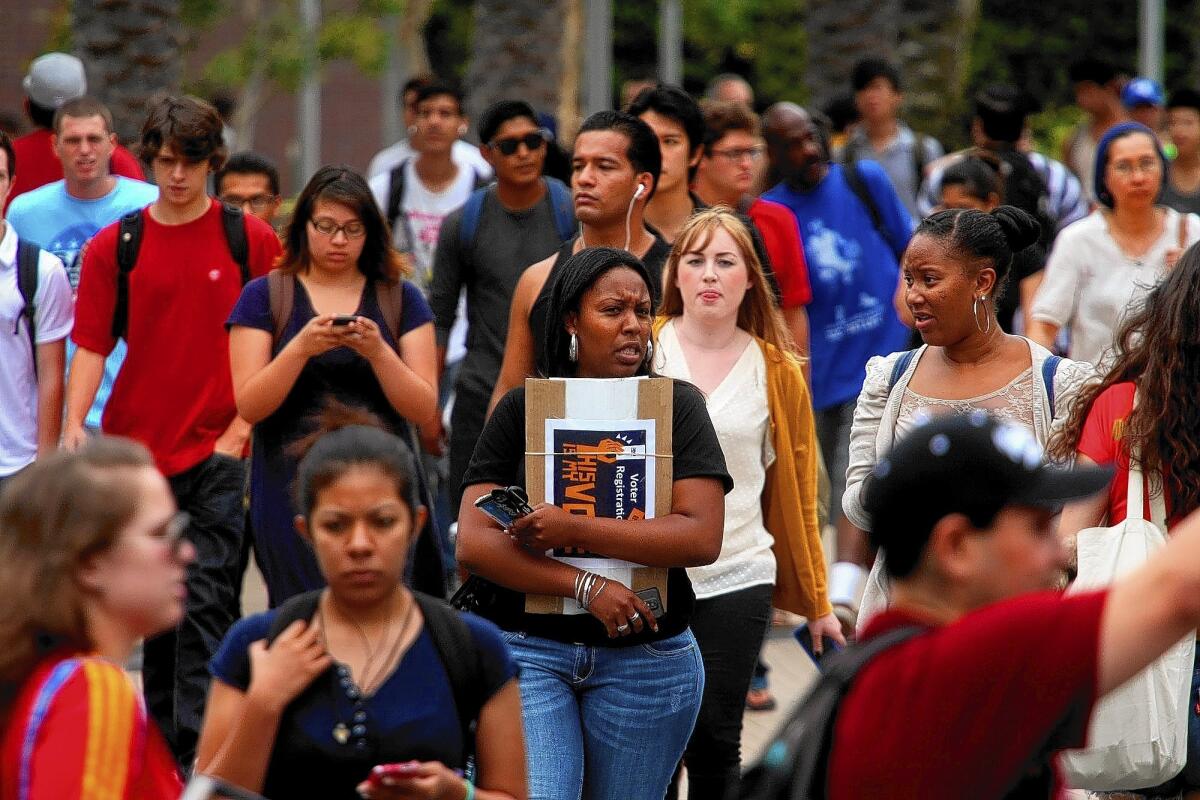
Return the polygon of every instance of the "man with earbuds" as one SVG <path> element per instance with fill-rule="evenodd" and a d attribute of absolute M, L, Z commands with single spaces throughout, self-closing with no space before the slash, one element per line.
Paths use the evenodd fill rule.
<path fill-rule="evenodd" d="M 509 314 L 508 333 L 501 370 L 492 395 L 491 405 L 538 370 L 542 354 L 537 351 L 546 325 L 549 277 L 570 256 L 586 247 L 604 246 L 626 249 L 644 261 L 655 284 L 651 288 L 656 304 L 661 296 L 661 273 L 671 246 L 647 227 L 644 220 L 646 204 L 654 196 L 661 168 L 661 153 L 657 137 L 647 123 L 631 115 L 614 111 L 600 111 L 586 119 L 576 140 L 572 163 L 571 190 L 580 232 L 550 257 L 534 264 L 523 272 L 517 284 Z"/>
<path fill-rule="evenodd" d="M 469 130 L 463 108 L 463 96 L 460 90 L 446 83 L 430 83 L 417 90 L 416 105 L 417 155 L 403 161 L 389 172 L 379 174 L 370 180 L 370 186 L 378 204 L 388 218 L 396 248 L 410 255 L 414 269 L 414 282 L 428 294 L 430 286 L 435 253 L 442 221 L 452 212 L 463 205 L 472 192 L 486 183 L 488 177 L 472 168 L 460 165 L 453 158 L 454 143 Z"/>

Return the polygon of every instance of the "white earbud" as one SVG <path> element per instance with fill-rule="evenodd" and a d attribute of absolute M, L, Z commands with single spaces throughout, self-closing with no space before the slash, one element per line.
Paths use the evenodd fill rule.
<path fill-rule="evenodd" d="M 646 188 L 644 184 L 639 184 L 633 196 L 634 201 L 635 200 L 641 197 L 645 192 Z"/>

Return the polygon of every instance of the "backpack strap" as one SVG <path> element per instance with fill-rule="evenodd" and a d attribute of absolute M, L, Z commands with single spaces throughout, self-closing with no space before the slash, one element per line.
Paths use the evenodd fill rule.
<path fill-rule="evenodd" d="M 1050 416 L 1052 423 L 1055 418 L 1055 403 L 1056 399 L 1055 386 L 1055 378 L 1058 366 L 1062 360 L 1061 356 L 1055 355 L 1049 355 L 1043 363 L 1042 372 L 1042 378 L 1049 404 Z"/>
<path fill-rule="evenodd" d="M 927 144 L 930 137 L 920 132 L 913 131 L 914 135 L 913 162 L 914 173 L 916 180 L 916 185 L 918 192 L 924 180 L 926 168 L 930 162 L 926 157 Z"/>
<path fill-rule="evenodd" d="M 377 281 L 375 285 L 376 291 L 376 299 L 387 328 L 391 333 L 398 349 L 399 346 L 403 299 L 403 280 L 398 280 L 394 282 Z"/>
<path fill-rule="evenodd" d="M 845 166 L 843 172 L 849 187 L 866 209 L 870 218 L 872 225 L 890 247 L 894 248 L 890 233 L 884 224 L 881 212 L 861 172 L 860 163 L 856 161 Z"/>
<path fill-rule="evenodd" d="M 473 191 L 489 187 L 493 182 L 486 177 L 472 166 L 473 182 Z"/>
<path fill-rule="evenodd" d="M 463 213 L 460 223 L 460 249 L 466 251 L 470 246 L 476 235 L 488 189 L 486 187 L 474 190 L 463 206 Z"/>
<path fill-rule="evenodd" d="M 888 391 L 889 395 L 909 367 L 916 353 L 916 349 L 911 349 L 902 353 L 895 363 L 892 370 L 888 386 Z"/>
<path fill-rule="evenodd" d="M 400 216 L 405 186 L 405 171 L 410 159 L 406 159 L 392 169 L 389 175 L 389 186 L 387 199 L 386 216 L 390 227 L 394 228 Z"/>
<path fill-rule="evenodd" d="M 316 614 L 323 589 L 317 589 L 291 597 L 275 610 L 275 616 L 267 632 L 266 640 L 269 645 L 293 623 L 299 620 L 310 621 Z"/>
<path fill-rule="evenodd" d="M 245 215 L 242 209 L 231 205 L 222 203 L 222 223 L 228 247 L 231 255 L 239 267 L 242 286 L 246 285 L 251 279 L 249 264 L 249 247 L 246 229 Z"/>
<path fill-rule="evenodd" d="M 573 201 L 570 190 L 563 182 L 551 177 L 545 177 L 557 233 L 561 241 L 567 241 L 576 234 Z"/>
<path fill-rule="evenodd" d="M 475 730 L 479 715 L 485 702 L 485 674 L 481 653 L 467 624 L 456 611 L 443 601 L 419 592 L 413 592 L 425 619 L 425 624 L 449 679 L 462 731 L 464 748 L 469 769 L 474 760 Z"/>
<path fill-rule="evenodd" d="M 111 333 L 114 338 L 124 338 L 127 332 L 129 308 L 129 276 L 136 264 L 144 229 L 143 211 L 139 209 L 122 216 L 118 224 L 118 234 L 116 256 L 117 262 L 116 295 Z"/>
<path fill-rule="evenodd" d="M 278 269 L 272 269 L 267 276 L 270 312 L 273 325 L 273 349 L 279 345 L 294 307 L 295 277 Z"/>
<path fill-rule="evenodd" d="M 840 705 L 857 675 L 877 656 L 925 631 L 924 627 L 910 626 L 893 630 L 850 647 L 832 656 L 825 662 L 824 671 L 764 752 L 762 759 L 746 774 L 739 797 L 760 800 L 771 798 L 802 798 L 806 800 L 821 800 L 825 798 L 829 757 L 832 749 L 833 731 Z"/>
<path fill-rule="evenodd" d="M 20 315 L 25 318 L 28 338 L 30 342 L 34 375 L 36 380 L 37 374 L 37 357 L 36 318 L 37 312 L 36 297 L 39 280 L 39 266 L 41 249 L 37 245 L 18 238 L 17 269 L 17 279 L 19 291 L 24 305 Z"/>

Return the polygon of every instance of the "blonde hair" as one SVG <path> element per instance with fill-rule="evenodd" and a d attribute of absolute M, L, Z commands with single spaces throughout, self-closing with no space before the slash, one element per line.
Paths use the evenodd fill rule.
<path fill-rule="evenodd" d="M 725 230 L 735 242 L 745 264 L 750 281 L 750 285 L 738 310 L 737 323 L 738 327 L 774 346 L 782 354 L 799 355 L 796 343 L 783 318 L 754 247 L 750 233 L 746 226 L 729 207 L 719 205 L 696 212 L 686 222 L 676 239 L 664 269 L 663 284 L 663 299 L 659 312 L 661 316 L 670 318 L 682 316 L 684 312 L 682 296 L 677 284 L 678 264 L 684 253 L 701 251 L 710 243 L 718 228 Z"/>

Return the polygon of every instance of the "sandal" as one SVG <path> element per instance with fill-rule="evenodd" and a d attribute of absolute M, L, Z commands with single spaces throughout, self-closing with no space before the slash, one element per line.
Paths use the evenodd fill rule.
<path fill-rule="evenodd" d="M 769 711 L 774 710 L 777 706 L 777 701 L 767 688 L 758 689 L 752 688 L 747 693 L 745 705 L 748 710 L 753 711 Z"/>

